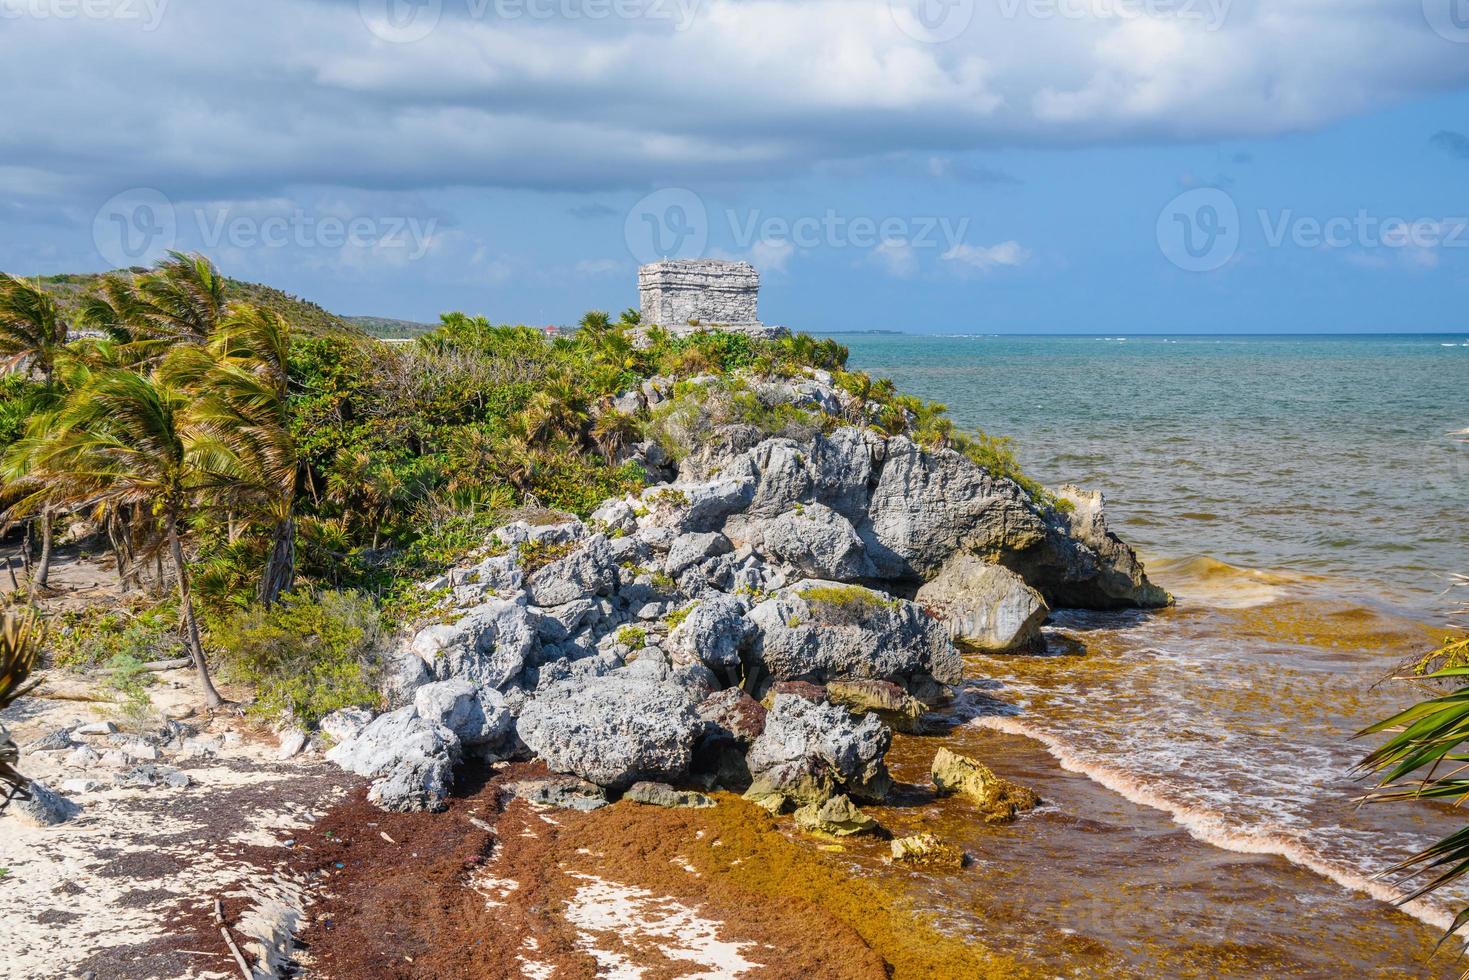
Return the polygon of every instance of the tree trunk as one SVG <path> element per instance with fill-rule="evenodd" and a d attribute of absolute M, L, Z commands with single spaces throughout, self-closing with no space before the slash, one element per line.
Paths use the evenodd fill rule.
<path fill-rule="evenodd" d="M 293 517 L 288 517 L 276 523 L 272 539 L 271 549 L 267 559 L 260 591 L 260 600 L 267 608 L 275 604 L 283 594 L 293 588 L 296 566 L 295 535 L 295 521 Z"/>
<path fill-rule="evenodd" d="M 204 653 L 192 602 L 187 571 L 175 520 L 170 517 L 167 531 L 171 556 L 175 566 L 185 632 L 186 647 L 195 664 L 207 708 L 213 709 L 222 705 L 224 701 L 213 685 Z"/>
<path fill-rule="evenodd" d="M 53 548 L 53 520 L 50 507 L 43 509 L 39 517 L 41 536 L 41 550 L 32 581 L 35 586 L 42 588 L 47 588 Z"/>

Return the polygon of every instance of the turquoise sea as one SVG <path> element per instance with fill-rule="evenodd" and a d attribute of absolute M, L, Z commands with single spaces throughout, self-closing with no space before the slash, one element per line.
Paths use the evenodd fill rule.
<path fill-rule="evenodd" d="M 1469 336 L 1035 336 L 838 335 L 851 350 L 850 366 L 893 378 L 903 390 L 946 403 L 960 424 L 1013 438 L 1024 469 L 1048 484 L 1067 482 L 1105 491 L 1111 528 L 1140 550 L 1152 578 L 1177 596 L 1176 607 L 1147 615 L 1056 611 L 1047 627 L 1048 655 L 973 657 L 949 743 L 1038 788 L 1050 805 L 1000 834 L 945 812 L 943 828 L 976 855 L 983 874 L 916 886 L 935 915 L 991 945 L 1024 953 L 1069 976 L 1458 976 L 1452 956 L 1431 956 L 1442 928 L 1469 899 L 1469 887 L 1397 908 L 1400 884 L 1377 875 L 1395 860 L 1466 823 L 1464 812 L 1429 804 L 1360 807 L 1355 802 L 1368 787 L 1351 769 L 1371 745 L 1352 739 L 1358 728 L 1426 695 L 1422 687 L 1386 679 L 1396 665 L 1434 645 L 1453 599 L 1448 573 L 1469 571 Z M 921 780 L 931 749 L 901 741 L 894 758 L 898 777 Z"/>

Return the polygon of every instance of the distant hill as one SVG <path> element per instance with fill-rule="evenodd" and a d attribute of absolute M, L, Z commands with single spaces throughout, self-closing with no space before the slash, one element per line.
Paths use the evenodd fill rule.
<path fill-rule="evenodd" d="M 385 335 L 368 330 L 356 320 L 376 320 L 376 318 L 348 318 L 337 316 L 315 303 L 265 285 L 227 278 L 228 295 L 231 300 L 245 302 L 279 313 L 285 317 L 295 330 L 310 334 L 336 333 Z M 37 278 L 43 287 L 54 294 L 65 308 L 75 310 L 100 279 L 101 274 L 63 274 Z M 383 320 L 378 322 L 397 323 L 402 321 Z M 130 271 L 141 272 L 146 270 L 136 269 Z"/>
<path fill-rule="evenodd" d="M 342 318 L 369 335 L 380 338 L 408 338 L 420 336 L 436 329 L 440 325 L 398 319 L 368 316 L 349 316 Z"/>

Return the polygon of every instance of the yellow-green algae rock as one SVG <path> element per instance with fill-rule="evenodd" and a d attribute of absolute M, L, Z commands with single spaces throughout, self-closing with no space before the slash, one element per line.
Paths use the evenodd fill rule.
<path fill-rule="evenodd" d="M 860 811 L 846 795 L 838 795 L 822 803 L 811 803 L 795 811 L 795 823 L 800 830 L 809 833 L 835 837 L 844 837 L 856 834 L 874 832 L 880 829 L 876 820 Z"/>
<path fill-rule="evenodd" d="M 931 765 L 931 778 L 938 794 L 944 796 L 960 793 L 968 797 L 978 804 L 983 818 L 987 823 L 1003 823 L 1013 821 L 1020 812 L 1031 810 L 1042 801 L 1034 791 L 996 775 L 987 767 L 975 760 L 946 749 L 939 749 Z"/>
<path fill-rule="evenodd" d="M 966 856 L 962 850 L 944 841 L 933 833 L 921 833 L 913 836 L 894 839 L 891 843 L 891 855 L 894 862 L 916 867 L 944 870 L 959 870 L 966 864 Z"/>

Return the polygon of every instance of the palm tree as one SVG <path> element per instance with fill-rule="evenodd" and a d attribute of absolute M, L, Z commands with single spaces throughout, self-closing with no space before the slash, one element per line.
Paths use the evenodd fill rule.
<path fill-rule="evenodd" d="M 199 394 L 193 416 L 227 451 L 230 472 L 247 476 L 230 484 L 222 495 L 234 509 L 260 514 L 271 527 L 271 542 L 257 595 L 269 607 L 295 583 L 295 505 L 301 461 L 289 426 L 289 326 L 280 314 L 247 305 L 237 305 L 217 326 L 206 348 L 185 348 L 175 353 L 162 367 L 173 383 Z"/>
<path fill-rule="evenodd" d="M 40 487 L 10 509 L 21 514 L 45 501 L 72 506 L 123 507 L 136 504 L 156 516 L 174 569 L 181 607 L 185 645 L 194 661 L 207 708 L 224 703 L 211 681 L 192 600 L 189 567 L 182 552 L 181 529 L 188 518 L 229 485 L 227 481 L 241 477 L 235 455 L 194 417 L 195 395 L 171 384 L 159 369 L 147 375 L 114 369 L 96 372 L 85 386 L 75 391 L 48 426 L 27 434 L 7 454 L 7 465 L 22 465 Z"/>
<path fill-rule="evenodd" d="M 642 430 L 636 416 L 607 407 L 596 419 L 593 425 L 592 436 L 606 460 L 612 461 L 622 449 L 637 439 Z"/>
<path fill-rule="evenodd" d="M 50 384 L 55 370 L 57 356 L 67 341 L 69 326 L 55 299 L 36 283 L 0 272 L 0 357 L 5 358 L 5 368 L 12 369 L 26 362 L 28 375 L 39 375 L 43 383 Z"/>
<path fill-rule="evenodd" d="M 7 611 L 0 615 L 0 710 L 5 708 L 32 689 L 37 682 L 29 679 L 39 657 L 41 633 L 39 622 L 32 610 L 22 613 Z M 19 758 L 19 750 L 0 725 L 0 782 L 9 787 L 0 805 L 0 811 L 17 795 L 24 797 L 29 780 L 14 767 Z"/>

